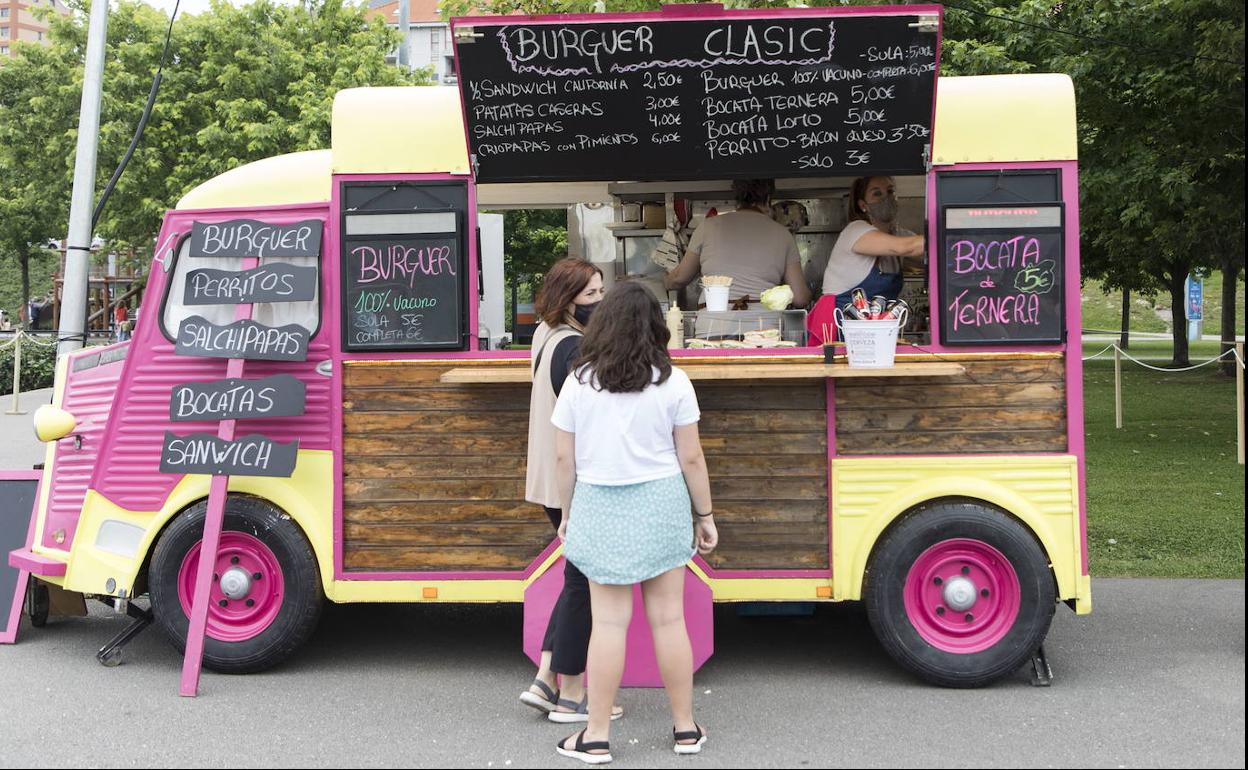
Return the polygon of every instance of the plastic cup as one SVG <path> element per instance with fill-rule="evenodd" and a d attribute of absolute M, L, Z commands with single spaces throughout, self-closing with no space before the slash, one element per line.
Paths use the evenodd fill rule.
<path fill-rule="evenodd" d="M 706 305 L 707 311 L 727 311 L 729 299 L 729 286 L 704 286 Z"/>

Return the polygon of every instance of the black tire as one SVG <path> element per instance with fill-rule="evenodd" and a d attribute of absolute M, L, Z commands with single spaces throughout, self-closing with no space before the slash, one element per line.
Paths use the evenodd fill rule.
<path fill-rule="evenodd" d="M 930 503 L 913 511 L 882 538 L 871 557 L 865 577 L 864 596 L 869 620 L 881 644 L 902 667 L 928 682 L 945 687 L 968 688 L 985 686 L 1018 670 L 1044 640 L 1052 620 L 1056 601 L 1055 583 L 1046 555 L 1028 529 L 1004 512 L 977 502 L 952 500 Z M 950 539 L 972 539 L 987 544 L 1004 556 L 1018 580 L 1018 614 L 1002 638 L 980 652 L 960 653 L 940 649 L 922 637 L 909 616 L 904 601 L 904 590 L 909 570 L 929 547 Z"/>
<path fill-rule="evenodd" d="M 287 659 L 313 634 L 319 618 L 323 597 L 316 557 L 301 529 L 285 514 L 267 502 L 257 498 L 230 495 L 226 503 L 224 530 L 244 532 L 258 539 L 271 550 L 282 570 L 284 583 L 281 605 L 276 617 L 263 631 L 245 641 L 225 642 L 206 636 L 202 665 L 220 673 L 252 673 L 268 669 Z M 153 553 L 148 575 L 152 607 L 156 623 L 179 651 L 184 651 L 189 620 L 178 597 L 178 574 L 187 553 L 202 540 L 207 503 L 201 500 L 176 517 L 162 535 Z"/>

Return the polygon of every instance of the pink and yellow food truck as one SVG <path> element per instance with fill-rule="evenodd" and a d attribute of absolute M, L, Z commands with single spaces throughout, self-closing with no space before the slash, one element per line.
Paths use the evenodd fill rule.
<path fill-rule="evenodd" d="M 646 280 L 667 308 L 681 306 L 686 347 L 672 354 L 697 387 L 721 547 L 688 563 L 687 615 L 699 664 L 713 653 L 713 602 L 863 602 L 883 647 L 905 668 L 939 685 L 981 686 L 1036 661 L 1058 601 L 1090 613 L 1080 338 L 1077 141 L 1072 82 L 1054 74 L 939 78 L 940 6 L 732 11 L 708 4 L 621 15 L 455 19 L 457 86 L 342 90 L 334 100 L 331 148 L 270 158 L 238 167 L 189 191 L 162 223 L 133 340 L 62 357 L 52 403 L 36 419 L 47 448 L 32 545 L 10 557 L 43 583 L 122 604 L 148 594 L 155 625 L 184 645 L 211 480 L 228 475 L 223 537 L 214 560 L 204 664 L 220 672 L 256 672 L 288 658 L 313 633 L 323 602 L 524 602 L 526 651 L 532 656 L 562 579 L 561 550 L 541 507 L 524 502 L 530 352 L 499 345 L 498 249 L 482 245 L 484 212 L 553 207 L 570 211 L 570 249 L 605 266 L 608 280 Z M 732 179 L 773 177 L 806 262 L 820 265 L 843 227 L 849 185 L 858 176 L 892 176 L 905 224 L 926 236 L 927 258 L 904 273 L 911 313 L 887 367 L 849 366 L 844 345 L 823 349 L 801 310 L 702 310 L 693 295 L 663 292 L 654 258 L 670 235 L 729 205 Z M 641 634 L 626 679 L 643 684 L 650 675 Z M 233 436 L 217 433 L 222 420 L 237 420 Z"/>

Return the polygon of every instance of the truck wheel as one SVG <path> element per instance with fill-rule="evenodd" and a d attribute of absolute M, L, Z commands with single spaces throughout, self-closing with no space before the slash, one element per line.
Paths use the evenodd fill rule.
<path fill-rule="evenodd" d="M 315 555 L 299 527 L 279 510 L 261 499 L 232 495 L 227 498 L 223 529 L 210 594 L 203 666 L 221 673 L 249 673 L 265 670 L 285 660 L 311 636 L 319 617 L 323 597 Z M 178 649 L 184 652 L 207 505 L 203 500 L 179 515 L 162 535 L 154 551 L 149 572 L 150 593 L 155 620 Z"/>
<path fill-rule="evenodd" d="M 984 686 L 1017 670 L 1044 641 L 1055 609 L 1055 585 L 1046 556 L 1029 531 L 1004 512 L 973 502 L 943 501 L 916 510 L 885 536 L 872 556 L 865 578 L 865 599 L 870 623 L 883 646 L 898 663 L 924 680 L 942 686 L 966 688 Z"/>

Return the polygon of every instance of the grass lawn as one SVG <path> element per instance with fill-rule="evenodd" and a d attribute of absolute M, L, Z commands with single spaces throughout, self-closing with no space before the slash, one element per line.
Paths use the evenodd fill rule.
<path fill-rule="evenodd" d="M 1087 441 L 1088 531 L 1091 572 L 1095 576 L 1244 578 L 1245 468 L 1236 461 L 1235 380 L 1217 375 L 1215 366 L 1184 373 L 1153 372 L 1123 360 L 1124 429 L 1114 427 L 1114 379 L 1112 355 L 1085 362 L 1085 428 Z M 1132 342 L 1130 353 L 1138 358 L 1169 361 L 1169 342 Z M 1217 342 L 1194 343 L 1190 357 L 1194 363 L 1217 356 Z M 1085 345 L 1085 356 L 1098 352 L 1104 345 Z"/>
<path fill-rule="evenodd" d="M 1082 325 L 1084 329 L 1116 332 L 1121 327 L 1121 291 L 1104 292 L 1099 281 L 1088 279 L 1082 288 Z M 1170 329 L 1170 296 L 1162 292 L 1149 298 L 1136 294 L 1131 297 L 1130 331 L 1165 333 Z M 1215 271 L 1204 279 L 1204 334 L 1220 334 L 1222 303 L 1221 291 L 1222 277 L 1221 271 Z M 1237 283 L 1236 299 L 1237 303 L 1236 324 L 1237 334 L 1245 334 L 1245 285 L 1242 271 Z"/>

